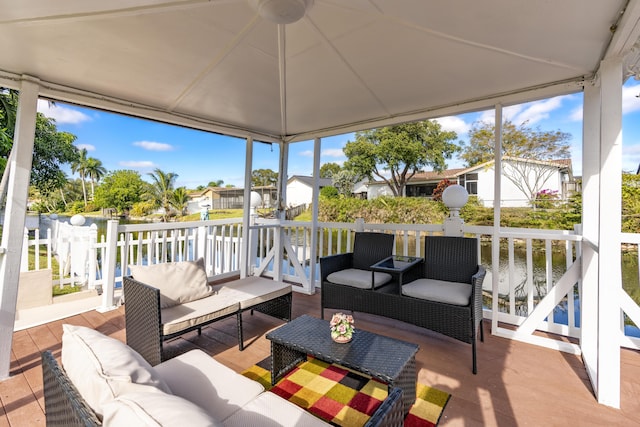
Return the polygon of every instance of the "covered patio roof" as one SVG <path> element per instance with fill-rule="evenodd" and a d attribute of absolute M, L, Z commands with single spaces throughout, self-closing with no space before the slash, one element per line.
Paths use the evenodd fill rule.
<path fill-rule="evenodd" d="M 621 55 L 637 44 L 639 11 L 637 1 L 617 0 L 603 1 L 564 0 L 559 2 L 506 1 L 502 0 L 429 2 L 417 0 L 314 0 L 301 21 L 282 26 L 261 18 L 246 0 L 122 0 L 114 2 L 67 0 L 53 4 L 46 0 L 19 2 L 0 0 L 0 85 L 18 88 L 23 75 L 38 79 L 42 96 L 198 128 L 265 141 L 298 141 L 409 120 L 415 120 L 527 101 L 582 90 L 583 80 L 592 78 L 606 55 Z M 636 54 L 626 66 L 630 74 L 638 59 Z"/>
<path fill-rule="evenodd" d="M 583 279 L 582 355 L 599 402 L 618 408 L 620 392 L 620 340 L 618 336 L 620 310 L 620 257 L 621 85 L 629 75 L 640 77 L 640 0 L 561 0 L 555 1 L 505 0 L 428 2 L 423 0 L 290 0 L 311 5 L 298 22 L 280 26 L 259 16 L 248 0 L 71 0 L 0 1 L 0 86 L 21 90 L 8 185 L 9 191 L 0 256 L 0 379 L 8 376 L 26 201 L 34 137 L 37 97 L 42 97 L 247 138 L 245 201 L 249 190 L 253 139 L 282 144 L 280 176 L 286 176 L 287 143 L 315 138 L 314 171 L 319 169 L 320 138 L 389 124 L 496 108 L 496 124 L 501 124 L 501 105 L 515 104 L 584 90 L 583 209 L 584 268 L 577 263 L 575 277 Z M 535 317 L 522 334 L 535 330 Z M 115 259 L 107 259 L 108 268 L 115 271 Z M 499 219 L 493 233 L 500 235 Z M 496 148 L 502 137 L 496 132 Z"/>

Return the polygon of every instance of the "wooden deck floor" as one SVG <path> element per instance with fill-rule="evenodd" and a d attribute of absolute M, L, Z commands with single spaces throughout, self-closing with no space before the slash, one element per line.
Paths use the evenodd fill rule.
<path fill-rule="evenodd" d="M 621 410 L 614 409 L 597 404 L 588 381 L 586 373 L 579 357 L 491 336 L 489 322 L 485 322 L 485 342 L 478 345 L 478 375 L 471 374 L 471 353 L 470 346 L 417 327 L 380 317 L 356 313 L 356 327 L 416 343 L 421 347 L 417 356 L 419 381 L 451 393 L 452 397 L 445 410 L 440 426 L 515 426 L 534 425 L 557 426 L 621 426 L 640 425 L 640 352 L 622 350 L 622 387 Z M 0 383 L 0 426 L 44 426 L 40 353 L 50 348 L 59 359 L 61 347 L 62 323 L 68 323 L 89 326 L 118 339 L 125 340 L 124 308 L 104 313 L 93 311 L 14 333 L 11 378 Z M 200 337 L 194 332 L 170 343 L 182 349 L 200 348 L 236 371 L 241 371 L 269 355 L 269 342 L 264 337 L 265 333 L 283 323 L 261 314 L 245 315 L 246 349 L 242 352 L 238 351 L 235 319 L 227 319 L 206 328 Z M 319 317 L 319 294 L 307 296 L 294 293 L 294 316 L 308 314 Z"/>

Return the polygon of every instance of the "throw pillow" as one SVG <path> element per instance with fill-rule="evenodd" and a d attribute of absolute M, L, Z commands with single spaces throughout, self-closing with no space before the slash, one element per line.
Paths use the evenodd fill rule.
<path fill-rule="evenodd" d="M 69 378 L 89 405 L 101 419 L 103 412 L 102 406 L 120 395 L 128 392 L 139 391 L 150 393 L 163 391 L 171 394 L 170 389 L 150 365 L 139 354 L 122 342 L 87 327 L 63 324 L 62 351 L 62 365 Z"/>
<path fill-rule="evenodd" d="M 208 279 L 205 268 L 203 257 L 196 261 L 171 262 L 148 265 L 130 265 L 129 268 L 134 279 L 138 281 L 154 287 L 160 289 L 160 300 L 161 308 L 167 308 L 206 297 L 212 294 L 213 290 L 208 284 Z"/>

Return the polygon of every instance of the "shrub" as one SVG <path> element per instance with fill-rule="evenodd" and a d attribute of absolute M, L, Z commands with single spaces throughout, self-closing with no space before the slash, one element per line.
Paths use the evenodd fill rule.
<path fill-rule="evenodd" d="M 333 186 L 326 186 L 320 189 L 320 196 L 324 198 L 337 198 L 339 195 L 337 188 Z"/>
<path fill-rule="evenodd" d="M 533 204 L 534 209 L 551 209 L 557 207 L 558 197 L 558 191 L 546 189 L 537 192 Z"/>
<path fill-rule="evenodd" d="M 435 223 L 442 223 L 445 215 L 440 203 L 424 198 L 412 198 L 380 197 L 370 200 L 352 198 L 324 199 L 319 202 L 319 220 L 325 222 L 353 222 L 358 218 L 363 218 L 366 223 L 405 223 L 409 224 L 416 223 L 428 224 Z"/>
<path fill-rule="evenodd" d="M 144 201 L 140 202 L 134 203 L 130 211 L 130 215 L 137 217 L 141 217 L 149 214 L 154 210 L 155 206 L 152 201 Z"/>
<path fill-rule="evenodd" d="M 85 206 L 83 201 L 79 200 L 78 200 L 69 205 L 69 211 L 73 214 L 77 214 L 84 213 L 85 211 Z"/>

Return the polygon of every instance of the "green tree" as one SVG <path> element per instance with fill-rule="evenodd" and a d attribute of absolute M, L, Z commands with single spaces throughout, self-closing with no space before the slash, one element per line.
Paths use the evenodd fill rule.
<path fill-rule="evenodd" d="M 62 169 L 64 165 L 70 163 L 77 155 L 77 149 L 73 144 L 76 138 L 73 134 L 58 131 L 54 120 L 46 117 L 42 113 L 37 113 L 34 143 L 34 151 L 30 181 L 30 184 L 35 186 L 40 194 L 45 197 L 65 186 L 67 178 Z M 9 155 L 12 149 L 18 101 L 18 91 L 0 88 L 0 175 L 4 172 Z"/>
<path fill-rule="evenodd" d="M 173 196 L 175 180 L 177 179 L 178 175 L 172 172 L 167 173 L 157 168 L 153 172 L 148 174 L 152 180 L 152 185 L 150 186 L 148 195 L 150 200 L 158 207 L 161 207 L 164 211 L 162 220 L 167 221 L 170 215 L 172 206 L 171 201 Z"/>
<path fill-rule="evenodd" d="M 207 187 L 222 187 L 222 186 L 224 183 L 225 182 L 221 179 L 217 180 L 211 181 L 207 184 Z"/>
<path fill-rule="evenodd" d="M 179 187 L 174 190 L 170 202 L 173 207 L 179 212 L 181 216 L 185 215 L 188 203 L 190 199 L 187 191 L 185 187 Z"/>
<path fill-rule="evenodd" d="M 276 186 L 278 178 L 278 173 L 270 169 L 259 169 L 252 171 L 252 187 L 263 186 Z"/>
<path fill-rule="evenodd" d="M 622 190 L 621 194 L 622 198 L 622 232 L 638 233 L 640 230 L 640 175 L 635 174 L 623 173 L 622 176 Z"/>
<path fill-rule="evenodd" d="M 504 121 L 502 135 L 502 158 L 507 165 L 503 168 L 503 175 L 509 179 L 525 196 L 533 204 L 538 193 L 543 190 L 546 183 L 555 171 L 558 165 L 552 161 L 570 158 L 570 144 L 571 134 L 559 131 L 543 131 L 538 128 L 527 127 L 527 121 L 518 126 L 509 121 Z M 464 160 L 468 167 L 494 160 L 495 127 L 492 123 L 480 122 L 475 122 L 469 133 L 469 143 L 463 143 L 460 158 Z"/>
<path fill-rule="evenodd" d="M 351 197 L 353 192 L 353 186 L 355 182 L 355 174 L 353 171 L 344 169 L 339 171 L 333 175 L 332 180 L 333 187 L 335 187 L 340 195 L 347 197 Z"/>
<path fill-rule="evenodd" d="M 90 178 L 91 182 L 91 198 L 93 199 L 95 192 L 95 184 L 106 175 L 107 171 L 100 160 L 92 157 L 87 159 L 86 166 L 86 175 Z"/>
<path fill-rule="evenodd" d="M 342 169 L 341 166 L 336 163 L 332 162 L 328 162 L 330 163 L 324 163 L 324 164 L 320 166 L 319 172 L 320 178 L 331 178 Z"/>
<path fill-rule="evenodd" d="M 445 160 L 450 158 L 458 147 L 450 141 L 457 139 L 456 132 L 443 131 L 438 123 L 434 121 L 421 121 L 359 132 L 357 132 L 355 141 L 348 141 L 344 148 L 344 152 L 348 159 L 344 167 L 354 172 L 357 180 L 366 177 L 373 180 L 373 175 L 383 180 L 390 188 L 395 196 L 402 196 L 407 182 L 413 175 L 425 167 L 430 166 L 436 170 L 443 170 L 446 166 Z"/>
<path fill-rule="evenodd" d="M 559 131 L 545 131 L 527 126 L 527 121 L 518 126 L 510 121 L 504 121 L 502 131 L 502 155 L 515 158 L 532 159 L 541 161 L 568 158 L 570 154 L 570 145 L 571 134 Z M 465 161 L 468 167 L 494 160 L 495 127 L 492 123 L 482 122 L 475 122 L 469 132 L 469 143 L 462 142 L 460 158 Z"/>
<path fill-rule="evenodd" d="M 96 189 L 94 197 L 94 203 L 97 207 L 104 208 L 115 208 L 120 212 L 124 212 L 130 209 L 136 203 L 141 202 L 141 194 L 147 192 L 149 184 L 145 183 L 137 171 L 129 170 L 117 170 L 107 174 L 102 181 L 102 182 Z"/>
<path fill-rule="evenodd" d="M 88 163 L 87 150 L 83 148 L 79 150 L 78 155 L 71 163 L 71 171 L 74 173 L 78 173 L 82 182 L 83 195 L 85 207 L 87 204 L 86 180 Z"/>

